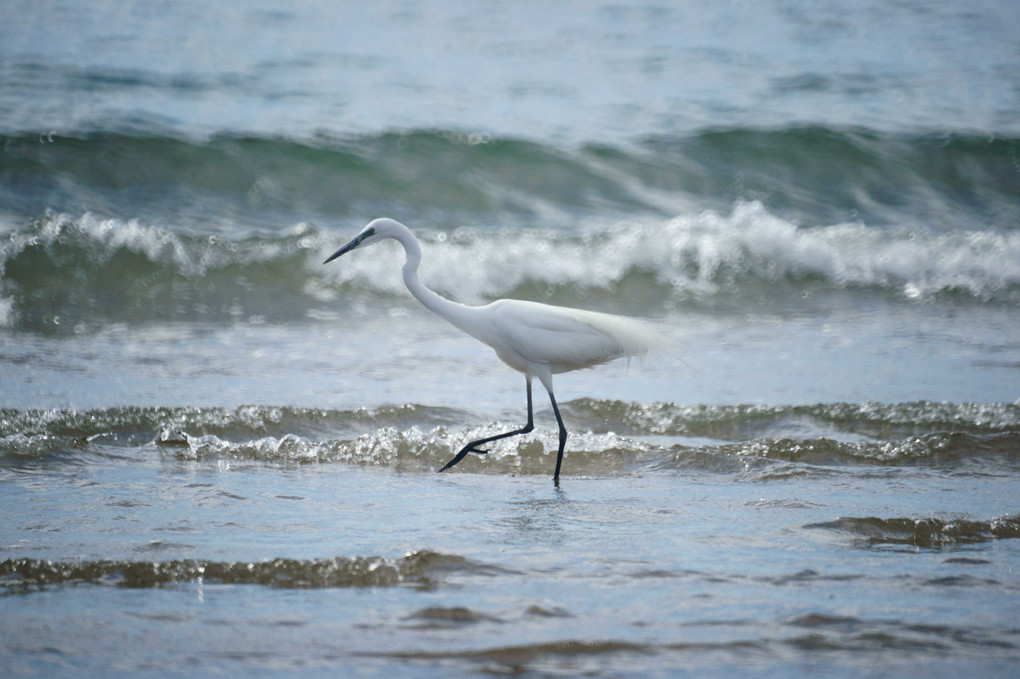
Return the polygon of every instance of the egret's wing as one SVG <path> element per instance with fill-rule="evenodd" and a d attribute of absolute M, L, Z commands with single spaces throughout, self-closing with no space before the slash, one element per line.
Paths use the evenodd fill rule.
<path fill-rule="evenodd" d="M 643 323 L 632 319 L 600 313 L 507 299 L 499 309 L 499 324 L 514 350 L 529 361 L 548 364 L 553 367 L 554 372 L 588 367 L 626 356 L 641 356 L 662 344 L 663 340 Z"/>

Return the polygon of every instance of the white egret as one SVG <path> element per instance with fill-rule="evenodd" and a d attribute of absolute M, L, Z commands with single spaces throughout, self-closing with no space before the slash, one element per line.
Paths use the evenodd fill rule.
<path fill-rule="evenodd" d="M 664 349 L 667 343 L 659 334 L 640 321 L 613 315 L 520 300 L 502 299 L 483 306 L 468 306 L 446 299 L 425 286 L 417 276 L 422 254 L 419 242 L 406 226 L 391 219 L 374 219 L 353 239 L 326 259 L 325 264 L 357 248 L 389 238 L 397 240 L 404 248 L 406 257 L 402 271 L 404 283 L 412 295 L 427 308 L 463 331 L 490 346 L 502 361 L 525 375 L 527 392 L 527 423 L 520 429 L 468 442 L 439 472 L 445 471 L 458 463 L 469 453 L 484 454 L 489 451 L 479 447 L 501 439 L 531 432 L 534 427 L 532 395 L 532 377 L 538 377 L 548 393 L 559 429 L 559 446 L 553 481 L 558 485 L 567 434 L 554 394 L 552 376 L 559 373 L 596 366 L 618 358 L 642 356 L 653 350 Z"/>

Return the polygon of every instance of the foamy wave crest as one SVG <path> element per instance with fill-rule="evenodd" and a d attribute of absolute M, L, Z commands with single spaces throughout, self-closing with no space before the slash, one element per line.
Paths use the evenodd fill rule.
<path fill-rule="evenodd" d="M 110 320 L 121 321 L 219 319 L 287 318 L 301 315 L 315 300 L 306 294 L 308 250 L 320 250 L 318 234 L 304 224 L 284 228 L 272 236 L 231 238 L 182 232 L 136 220 L 107 219 L 89 212 L 77 217 L 48 212 L 24 229 L 12 233 L 0 247 L 0 325 L 47 331 Z"/>
<path fill-rule="evenodd" d="M 728 214 L 710 211 L 663 221 L 587 222 L 560 230 L 461 228 L 440 231 L 425 224 L 408 224 L 423 240 L 422 280 L 443 294 L 465 303 L 482 303 L 505 296 L 654 317 L 683 300 L 775 299 L 848 289 L 894 295 L 906 301 L 956 294 L 980 302 L 1020 300 L 1020 233 L 988 231 L 940 232 L 926 228 L 878 228 L 859 223 L 807 227 L 773 214 L 760 202 L 741 202 Z M 400 273 L 402 254 L 393 242 L 370 252 L 355 252 L 328 266 L 321 265 L 325 255 L 356 232 L 327 232 L 307 224 L 285 225 L 270 233 L 231 237 L 180 232 L 139 221 L 49 213 L 26 228 L 10 234 L 0 248 L 0 327 L 58 332 L 111 321 L 193 320 L 271 322 L 314 317 L 339 305 L 363 305 L 365 296 L 408 299 Z"/>
<path fill-rule="evenodd" d="M 857 223 L 805 227 L 771 213 L 761 202 L 741 202 L 727 215 L 711 211 L 661 222 L 628 222 L 609 225 L 591 225 L 578 236 L 554 231 L 500 231 L 489 233 L 466 229 L 447 233 L 425 233 L 423 278 L 438 290 L 466 302 L 477 303 L 506 295 L 522 294 L 550 298 L 566 295 L 573 299 L 605 294 L 628 303 L 637 300 L 700 298 L 730 294 L 765 283 L 883 290 L 912 300 L 949 292 L 962 293 L 982 301 L 1015 296 L 1020 285 L 1020 234 L 989 232 L 939 233 L 925 227 L 880 229 Z M 333 271 L 337 282 L 390 295 L 404 294 L 397 254 L 391 264 L 381 266 L 379 256 L 351 257 Z"/>
<path fill-rule="evenodd" d="M 843 403 L 786 406 L 641 404 L 633 402 L 581 399 L 562 403 L 570 428 L 564 467 L 572 475 L 613 475 L 637 473 L 728 474 L 741 481 L 766 482 L 808 475 L 830 475 L 883 467 L 894 475 L 910 468 L 950 469 L 954 472 L 1016 469 L 1020 458 L 1020 403 L 983 404 L 914 402 L 897 404 Z M 197 463 L 260 465 L 336 464 L 424 473 L 436 471 L 470 441 L 513 430 L 520 422 L 490 422 L 471 427 L 469 413 L 409 404 L 369 410 L 328 410 L 250 405 L 233 408 L 118 408 L 94 410 L 0 410 L 0 466 L 91 464 L 111 455 L 147 461 L 157 457 Z M 468 455 L 456 468 L 456 473 L 549 475 L 555 465 L 558 431 L 547 423 L 529 434 L 494 442 L 486 455 Z"/>
<path fill-rule="evenodd" d="M 721 441 L 742 441 L 758 438 L 796 438 L 830 436 L 861 436 L 880 441 L 894 441 L 908 437 L 947 432 L 962 432 L 983 436 L 1020 431 L 1020 403 L 961 403 L 922 401 L 899 403 L 824 403 L 809 405 L 681 405 L 674 403 L 644 404 L 622 401 L 581 398 L 565 404 L 573 420 L 585 422 L 587 426 L 609 428 L 625 434 L 646 434 L 706 437 Z"/>
<path fill-rule="evenodd" d="M 772 214 L 759 202 L 739 203 L 728 217 L 708 211 L 694 217 L 678 217 L 640 238 L 624 232 L 610 244 L 618 252 L 630 252 L 633 261 L 656 272 L 657 277 L 667 279 L 674 292 L 707 295 L 739 287 L 745 280 L 765 281 L 818 280 L 836 287 L 858 286 L 886 289 L 912 299 L 947 291 L 960 291 L 986 300 L 1020 285 L 1020 233 L 960 232 L 941 234 L 925 229 L 896 228 L 885 230 L 854 223 L 806 228 Z M 666 243 L 668 247 L 647 247 L 648 243 Z"/>
<path fill-rule="evenodd" d="M 278 437 L 270 436 L 240 441 L 232 441 L 213 434 L 193 435 L 174 426 L 163 429 L 152 443 L 161 451 L 183 460 L 244 460 L 281 463 L 337 463 L 367 466 L 386 466 L 413 472 L 438 469 L 470 441 L 510 430 L 512 425 L 495 422 L 485 426 L 452 430 L 442 426 L 428 429 L 412 426 L 406 429 L 384 427 L 351 439 L 316 440 L 294 434 Z M 493 443 L 487 455 L 470 455 L 458 467 L 459 471 L 502 473 L 540 474 L 551 473 L 558 444 L 558 433 L 544 429 L 531 434 Z M 567 456 L 574 467 L 586 472 L 605 473 L 624 469 L 651 452 L 652 446 L 624 438 L 612 433 L 598 434 L 578 432 L 571 435 Z"/>

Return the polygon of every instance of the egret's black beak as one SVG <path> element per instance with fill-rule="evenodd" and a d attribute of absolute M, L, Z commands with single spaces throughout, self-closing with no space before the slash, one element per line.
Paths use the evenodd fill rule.
<path fill-rule="evenodd" d="M 335 252 L 324 261 L 325 265 L 360 245 L 360 236 L 355 238 Z"/>

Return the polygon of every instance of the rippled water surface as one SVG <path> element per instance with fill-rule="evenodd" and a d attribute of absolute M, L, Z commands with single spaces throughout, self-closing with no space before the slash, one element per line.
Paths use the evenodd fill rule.
<path fill-rule="evenodd" d="M 1020 230 L 1019 12 L 1013 2 L 568 3 L 378 2 L 359 7 L 320 2 L 63 3 L 5 2 L 0 45 L 0 674 L 7 676 L 577 676 L 1008 677 L 1020 663 Z M 435 474 L 467 441 L 520 427 L 525 418 L 524 379 L 407 296 L 398 245 L 380 245 L 322 266 L 324 258 L 379 215 L 403 220 L 423 241 L 422 281 L 468 305 L 513 297 L 647 318 L 675 345 L 674 355 L 556 376 L 556 396 L 570 432 L 560 488 L 551 482 L 558 434 L 545 394 L 536 390 L 536 430 Z"/>
<path fill-rule="evenodd" d="M 3 624 L 18 673 L 76 668 L 171 673 L 192 665 L 204 671 L 355 668 L 368 672 L 404 671 L 422 676 L 480 672 L 671 674 L 676 672 L 767 673 L 778 667 L 811 674 L 818 667 L 849 676 L 879 665 L 903 674 L 937 661 L 936 673 L 979 664 L 991 673 L 1007 672 L 1020 639 L 1011 614 L 1019 596 L 1015 571 L 1020 515 L 1003 511 L 1016 493 L 1018 407 L 916 403 L 894 406 L 837 404 L 807 407 L 685 407 L 581 399 L 565 405 L 566 417 L 585 433 L 572 437 L 561 489 L 549 483 L 553 431 L 505 444 L 443 476 L 431 473 L 471 436 L 487 433 L 456 426 L 468 413 L 420 406 L 344 411 L 257 407 L 231 409 L 133 408 L 85 411 L 4 411 L 3 422 L 5 516 L 0 576 L 7 609 Z M 126 645 L 133 649 L 117 664 L 108 659 Z"/>

